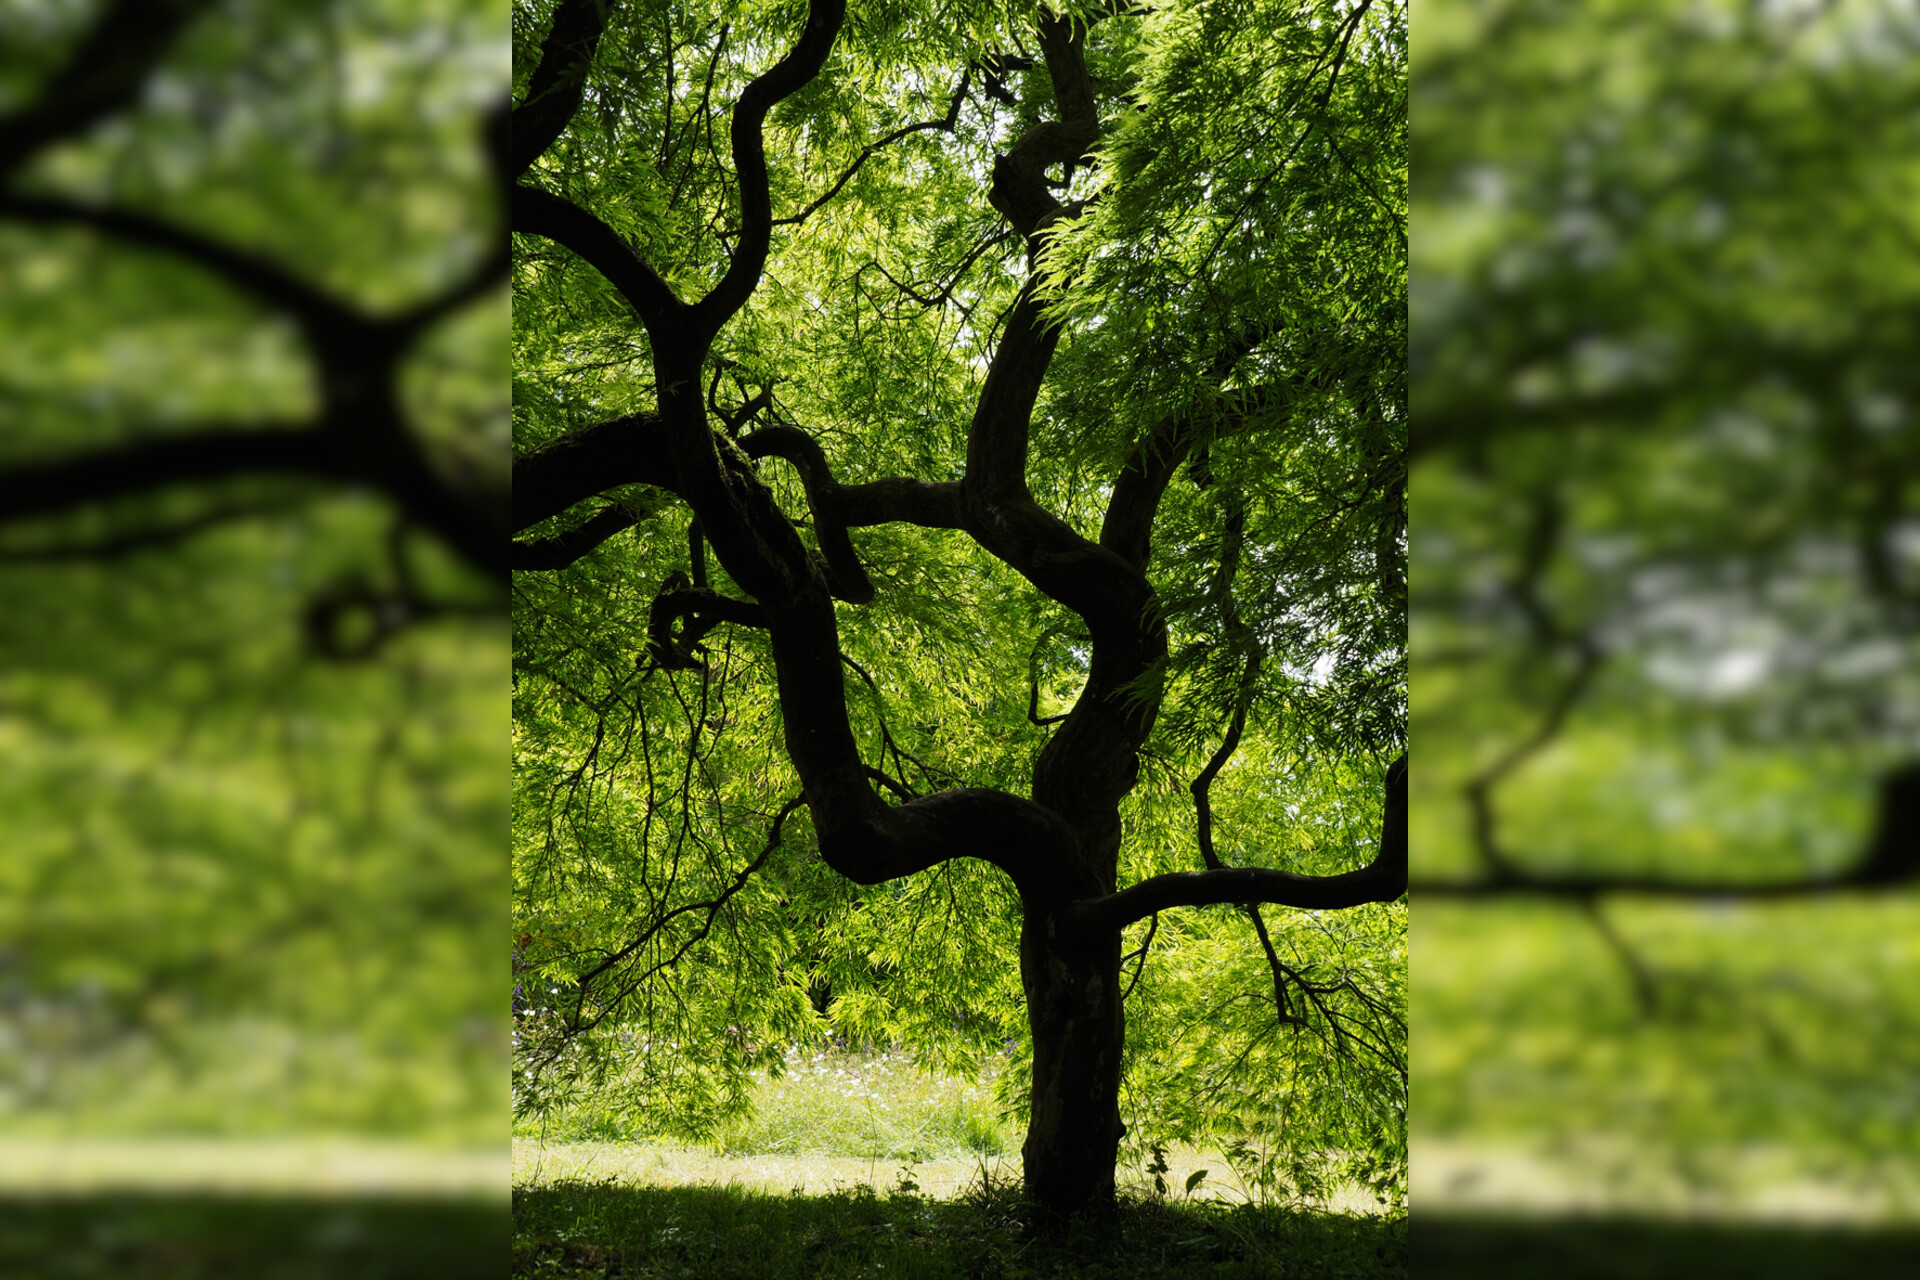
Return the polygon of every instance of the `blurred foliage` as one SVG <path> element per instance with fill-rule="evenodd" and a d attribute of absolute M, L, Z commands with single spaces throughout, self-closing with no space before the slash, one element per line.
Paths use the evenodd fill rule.
<path fill-rule="evenodd" d="M 1632 898 L 1430 902 L 1419 911 L 1416 1121 L 1426 1135 L 1487 1140 L 1615 1135 L 1644 1160 L 1712 1181 L 1715 1153 L 1779 1143 L 1813 1172 L 1859 1188 L 1920 1150 L 1920 957 L 1913 887 L 1759 905 L 1742 892 L 1839 875 L 1864 855 L 1877 775 L 1920 754 L 1920 431 L 1913 430 L 1920 221 L 1912 156 L 1920 130 L 1920 24 L 1908 4 L 1446 2 L 1424 7 L 1414 39 L 1412 329 L 1415 521 L 1411 628 L 1414 728 L 1423 756 L 1412 799 L 1415 884 L 1485 877 L 1503 853 L 1522 872 L 1724 882 L 1724 900 L 1663 903 Z"/>
<path fill-rule="evenodd" d="M 506 1100 L 498 928 L 506 895 L 502 612 L 498 587 L 385 496 L 317 475 L 243 475 L 140 489 L 26 518 L 0 511 L 0 1127 L 14 1132 L 280 1134 L 343 1131 L 468 1142 L 504 1139 Z M 481 145 L 480 117 L 504 98 L 507 50 L 493 6 L 461 0 L 271 4 L 232 0 L 189 20 L 125 110 L 41 152 L 11 179 L 8 197 L 57 197 L 133 211 L 260 258 L 375 315 L 451 288 L 499 241 L 502 220 Z M 314 356 L 294 323 L 185 253 L 0 212 L 0 475 L 181 436 L 209 422 L 296 422 L 316 409 Z M 447 473 L 506 474 L 505 292 L 497 286 L 436 323 L 406 355 L 399 384 L 406 424 Z M 0 11 L 0 115 L 28 111 L 108 6 L 15 1 Z"/>
<path fill-rule="evenodd" d="M 1223 859 L 1323 875 L 1360 865 L 1378 844 L 1382 765 L 1404 746 L 1404 8 L 1234 3 L 1166 6 L 1102 20 L 1087 38 L 1087 63 L 1109 124 L 1096 167 L 1061 173 L 1066 199 L 1106 192 L 1047 249 L 1065 331 L 1034 417 L 1026 476 L 1038 502 L 1093 537 L 1125 451 L 1163 414 L 1192 412 L 1214 439 L 1209 482 L 1177 476 L 1162 507 L 1150 571 L 1172 631 L 1160 719 L 1124 813 L 1121 883 L 1200 864 L 1188 784 L 1219 744 L 1238 700 L 1249 702 L 1247 738 L 1212 790 Z M 790 1044 L 902 1045 L 937 1070 L 971 1075 L 1013 1053 L 997 1080 L 1008 1116 L 1024 1122 L 1031 1063 L 1018 963 L 1019 900 L 1000 873 L 971 859 L 863 889 L 817 861 L 804 807 L 769 829 L 800 788 L 785 755 L 765 633 L 731 626 L 711 633 L 690 670 L 658 669 L 646 653 L 648 607 L 664 581 L 693 573 L 686 510 L 638 486 L 609 496 L 638 523 L 563 570 L 515 575 L 515 901 L 523 1059 L 515 1105 L 535 1117 L 587 1089 L 679 1136 L 711 1136 L 748 1111 L 754 1070 L 778 1072 Z M 775 218 L 796 217 L 889 130 L 955 115 L 879 149 L 804 223 L 777 226 L 765 279 L 716 343 L 709 398 L 730 414 L 767 389 L 766 421 L 799 423 L 822 446 L 837 481 L 958 478 L 987 363 L 1026 264 L 985 197 L 995 153 L 1053 104 L 1045 67 L 988 75 L 986 56 L 1035 51 L 1028 6 L 859 6 L 818 79 L 773 111 L 768 127 Z M 1404 1171 L 1404 903 L 1329 914 L 1266 912 L 1281 958 L 1336 992 L 1296 1028 L 1278 1022 L 1271 973 L 1244 915 L 1227 906 L 1164 913 L 1128 1002 L 1128 1141 L 1238 1140 L 1281 1181 L 1287 1153 L 1344 1152 L 1393 1190 Z M 1089 648 L 1080 621 L 961 535 L 893 523 L 855 530 L 878 599 L 837 609 L 849 707 L 866 758 L 920 794 L 966 784 L 1028 794 L 1034 757 L 1086 682 Z M 739 214 L 716 140 L 739 88 L 794 37 L 794 6 L 672 4 L 608 28 L 579 115 L 530 177 L 593 208 L 688 297 L 716 279 Z M 602 278 L 546 240 L 516 246 L 515 451 L 656 402 L 647 338 Z M 552 6 L 516 6 L 516 75 L 531 73 Z M 1221 569 L 1224 523 L 1240 510 L 1245 549 L 1229 603 Z M 799 483 L 783 466 L 760 467 L 787 511 L 806 510 Z M 1249 332 L 1254 346 L 1225 383 L 1207 362 Z M 576 1022 L 583 1027 L 556 1065 L 534 1065 Z M 1269 659 L 1242 685 L 1253 636 Z M 1342 72 L 1329 84 L 1341 32 L 1353 33 Z"/>

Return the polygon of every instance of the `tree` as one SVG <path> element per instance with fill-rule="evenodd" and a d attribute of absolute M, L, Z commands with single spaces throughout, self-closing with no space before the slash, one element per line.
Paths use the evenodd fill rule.
<path fill-rule="evenodd" d="M 113 0 L 8 7 L 0 56 L 0 575 L 0 845 L 6 848 L 0 1090 L 9 1122 L 230 1133 L 321 1129 L 497 1135 L 504 1038 L 485 1030 L 498 985 L 483 977 L 472 938 L 501 897 L 499 763 L 508 462 L 504 354 L 509 253 L 494 152 L 504 149 L 507 99 L 497 18 L 462 0 L 297 5 Z"/>
<path fill-rule="evenodd" d="M 743 1102 L 746 1073 L 828 1013 L 840 1027 L 980 1050 L 1024 1016 L 1030 1084 L 1025 1186 L 1055 1219 L 1111 1201 L 1121 1110 L 1128 1002 L 1153 944 L 1218 935 L 1198 906 L 1239 904 L 1264 974 L 1258 1020 L 1219 1019 L 1240 1060 L 1203 1064 L 1218 1088 L 1194 1109 L 1275 1111 L 1268 1084 L 1291 1079 L 1326 1104 L 1339 1146 L 1404 1157 L 1403 907 L 1406 858 L 1404 756 L 1386 771 L 1382 819 L 1375 763 L 1404 749 L 1404 9 L 1368 3 L 918 10 L 904 6 L 561 3 L 517 5 L 511 167 L 515 265 L 516 871 L 524 963 L 548 980 L 546 1012 L 524 1019 L 523 1106 L 562 1063 L 585 1072 L 625 1034 L 640 1053 L 644 1100 L 695 1128 Z M 817 860 L 775 854 L 803 809 Z M 1269 927 L 1261 903 L 1318 912 Z"/>

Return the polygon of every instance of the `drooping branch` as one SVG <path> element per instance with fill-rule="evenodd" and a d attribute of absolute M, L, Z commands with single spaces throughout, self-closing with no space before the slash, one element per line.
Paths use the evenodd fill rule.
<path fill-rule="evenodd" d="M 1244 666 L 1236 688 L 1233 713 L 1224 740 L 1188 788 L 1195 804 L 1198 844 L 1208 870 L 1224 869 L 1214 844 L 1210 787 L 1237 750 L 1242 737 L 1258 674 L 1264 660 L 1265 648 L 1241 621 L 1231 592 L 1243 549 L 1245 530 L 1245 502 L 1237 495 L 1233 495 L 1223 529 L 1221 559 L 1214 590 L 1229 643 L 1246 651 Z M 1280 959 L 1257 903 L 1238 904 L 1249 918 L 1270 969 L 1278 1020 L 1285 1024 L 1304 1025 L 1304 1019 L 1294 1014 L 1287 994 L 1290 981 L 1300 987 L 1310 1001 L 1318 998 L 1299 975 Z M 1204 486 L 1214 482 L 1205 452 L 1194 464 Z"/>
<path fill-rule="evenodd" d="M 1063 914 L 1068 926 L 1086 931 L 1116 929 L 1170 907 L 1246 903 L 1267 903 L 1305 909 L 1343 909 L 1371 902 L 1392 902 L 1407 892 L 1407 824 L 1406 755 L 1400 756 L 1389 769 L 1386 778 L 1386 800 L 1379 849 L 1368 866 L 1336 875 L 1310 876 L 1263 868 L 1225 868 L 1165 874 L 1149 878 L 1118 892 L 1072 904 Z"/>
<path fill-rule="evenodd" d="M 587 73 L 615 0 L 564 0 L 558 5 L 522 102 L 513 110 L 507 181 L 514 181 L 558 138 L 581 105 Z"/>
<path fill-rule="evenodd" d="M 1068 712 L 1046 717 L 1039 716 L 1039 667 L 1042 648 L 1048 640 L 1068 630 L 1069 624 L 1062 622 L 1056 622 L 1043 630 L 1036 638 L 1029 655 L 1029 696 L 1028 721 L 1036 727 L 1043 728 L 1065 721 L 1068 717 Z"/>
<path fill-rule="evenodd" d="M 882 740 L 882 751 L 892 756 L 895 769 L 904 777 L 906 764 L 911 763 L 919 769 L 923 778 L 931 784 L 936 781 L 936 776 L 948 783 L 961 783 L 961 779 L 947 771 L 930 765 L 918 756 L 901 747 L 891 731 L 886 714 L 885 700 L 877 681 L 863 666 L 850 657 L 842 655 L 843 664 L 861 679 L 873 698 L 876 717 Z M 916 798 L 910 791 L 902 788 L 891 788 L 904 799 Z"/>
<path fill-rule="evenodd" d="M 971 67 L 962 76 L 949 101 L 947 113 L 942 119 L 918 122 L 898 128 L 867 146 L 826 192 L 793 216 L 773 220 L 773 226 L 799 225 L 836 196 L 874 154 L 895 142 L 918 132 L 931 131 L 952 133 L 957 122 L 960 108 L 965 99 Z"/>
<path fill-rule="evenodd" d="M 920 288 L 896 278 L 877 258 L 862 267 L 861 272 L 871 267 L 883 276 L 901 293 L 923 308 L 940 307 L 949 301 L 976 261 L 990 249 L 1004 242 L 1013 233 L 1003 228 L 981 238 L 957 265 L 945 272 L 946 280 L 933 293 L 924 293 Z M 971 317 L 971 308 L 962 308 L 962 314 Z"/>
<path fill-rule="evenodd" d="M 82 135 L 100 121 L 135 104 L 150 75 L 190 21 L 211 6 L 211 0 L 115 0 L 104 9 L 67 61 L 51 75 L 32 105 L 0 120 L 0 177 L 6 176 L 49 145 Z"/>
<path fill-rule="evenodd" d="M 676 964 L 695 945 L 709 934 L 719 912 L 751 879 L 781 845 L 783 824 L 802 803 L 802 797 L 796 796 L 786 802 L 773 818 L 766 842 L 754 860 L 739 872 L 731 883 L 712 899 L 686 904 L 663 913 L 629 943 L 608 954 L 603 960 L 574 979 L 577 996 L 568 1031 L 574 1033 L 591 1029 L 599 1020 L 585 1017 L 585 1003 L 591 984 L 653 941 L 678 917 L 705 911 L 705 919 L 670 957 L 657 963 L 644 973 L 623 984 L 623 994 L 636 989 L 655 974 Z M 603 1008 L 615 1002 L 602 1001 Z"/>
<path fill-rule="evenodd" d="M 1143 570 L 1151 554 L 1151 530 L 1169 482 L 1202 435 L 1198 414 L 1168 414 L 1141 435 L 1116 478 L 1101 529 L 1100 543 Z M 1221 346 L 1209 359 L 1205 381 L 1214 388 L 1222 384 L 1242 358 L 1283 328 L 1280 321 L 1264 321 L 1249 326 Z M 1238 416 L 1242 419 L 1272 407 L 1274 393 L 1256 391 L 1239 397 Z M 1211 425 L 1205 438 L 1211 439 L 1226 434 L 1217 423 Z"/>

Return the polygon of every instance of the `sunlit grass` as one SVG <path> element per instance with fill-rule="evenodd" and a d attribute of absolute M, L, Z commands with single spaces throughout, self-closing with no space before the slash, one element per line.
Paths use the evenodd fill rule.
<path fill-rule="evenodd" d="M 997 1112 L 990 1079 L 969 1081 L 925 1071 L 900 1052 L 856 1053 L 823 1050 L 792 1053 L 779 1080 L 762 1077 L 755 1090 L 753 1114 L 724 1127 L 708 1145 L 719 1155 L 825 1156 L 894 1161 L 965 1160 L 998 1156 L 1017 1149 L 1020 1139 Z M 649 1128 L 644 1120 L 585 1098 L 542 1119 L 518 1119 L 515 1136 L 546 1142 L 630 1143 L 668 1137 Z"/>
<path fill-rule="evenodd" d="M 972 1082 L 928 1073 L 898 1054 L 850 1055 L 820 1052 L 791 1056 L 782 1079 L 763 1081 L 756 1097 L 756 1115 L 722 1132 L 717 1145 L 727 1154 L 837 1155 L 898 1160 L 925 1160 L 941 1157 L 1002 1155 L 1019 1144 L 997 1114 L 990 1081 Z"/>
<path fill-rule="evenodd" d="M 610 1183 L 657 1187 L 736 1187 L 764 1192 L 822 1194 L 868 1188 L 886 1193 L 910 1184 L 922 1195 L 938 1199 L 958 1198 L 986 1179 L 1018 1182 L 1023 1131 L 996 1108 L 992 1077 L 969 1081 L 922 1070 L 903 1052 L 794 1052 L 778 1080 L 762 1076 L 756 1083 L 753 1114 L 724 1128 L 708 1143 L 691 1143 L 651 1131 L 631 1114 L 586 1094 L 545 1117 L 516 1120 L 512 1180 L 517 1187 Z M 1156 1191 L 1151 1152 L 1123 1147 L 1115 1178 L 1123 1193 L 1145 1199 L 1206 1200 L 1246 1203 L 1267 1199 L 1218 1151 L 1177 1143 L 1163 1148 L 1166 1164 Z M 1358 1184 L 1337 1187 L 1317 1207 L 1341 1213 L 1379 1216 L 1382 1206 Z M 1189 1191 L 1187 1181 L 1204 1172 Z"/>

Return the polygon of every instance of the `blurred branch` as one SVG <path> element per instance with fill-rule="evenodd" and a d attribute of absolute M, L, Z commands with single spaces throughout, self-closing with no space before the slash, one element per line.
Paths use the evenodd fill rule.
<path fill-rule="evenodd" d="M 1423 897 L 1481 898 L 1499 896 L 1532 896 L 1582 901 L 1613 894 L 1669 899 L 1712 901 L 1792 899 L 1834 893 L 1886 889 L 1920 880 L 1920 761 L 1893 770 L 1882 781 L 1876 830 L 1863 856 L 1852 868 L 1837 874 L 1786 880 L 1738 880 L 1599 873 L 1540 875 L 1524 871 L 1507 860 L 1500 875 L 1486 879 L 1425 879 L 1412 882 L 1409 891 Z"/>
<path fill-rule="evenodd" d="M 0 469 L 0 523 L 42 515 L 90 502 L 154 490 L 173 483 L 219 479 L 247 472 L 274 472 L 341 477 L 352 475 L 351 464 L 326 434 L 306 424 L 262 424 L 256 427 L 215 426 L 194 433 L 163 436 L 43 462 L 26 462 Z"/>
<path fill-rule="evenodd" d="M 0 177 L 5 177 L 50 145 L 84 133 L 105 118 L 136 103 L 149 76 L 191 20 L 211 5 L 211 0 L 115 0 L 105 8 L 69 59 L 50 76 L 33 104 L 0 120 Z"/>
<path fill-rule="evenodd" d="M 18 546 L 0 546 L 0 563 L 102 562 L 146 550 L 168 546 L 211 528 L 281 511 L 298 499 L 290 499 L 286 502 L 238 502 L 213 505 L 182 520 L 109 535 L 85 542 L 65 542 Z"/>

